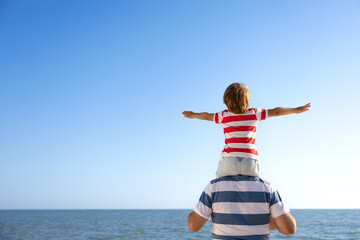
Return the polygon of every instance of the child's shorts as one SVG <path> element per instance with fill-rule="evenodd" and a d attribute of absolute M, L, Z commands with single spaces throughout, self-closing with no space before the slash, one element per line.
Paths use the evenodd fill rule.
<path fill-rule="evenodd" d="M 237 175 L 241 174 L 242 175 L 249 176 L 260 177 L 260 171 L 259 160 L 249 158 L 239 157 L 222 157 L 219 163 L 218 168 L 216 174 L 216 178 L 219 178 L 224 176 Z"/>

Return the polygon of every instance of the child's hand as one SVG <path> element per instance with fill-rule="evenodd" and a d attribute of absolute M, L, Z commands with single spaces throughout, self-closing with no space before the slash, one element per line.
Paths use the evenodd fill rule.
<path fill-rule="evenodd" d="M 306 111 L 308 111 L 311 106 L 311 103 L 309 103 L 303 106 L 298 107 L 294 109 L 294 112 L 297 113 L 297 114 L 302 113 Z"/>
<path fill-rule="evenodd" d="M 185 111 L 181 114 L 185 115 L 183 116 L 191 119 L 193 119 L 195 116 L 194 112 L 190 111 Z"/>
<path fill-rule="evenodd" d="M 214 114 L 212 113 L 203 112 L 201 113 L 195 113 L 191 111 L 185 111 L 181 114 L 183 114 L 185 118 L 186 117 L 192 119 L 196 118 L 197 119 L 204 120 L 213 121 L 214 117 Z"/>

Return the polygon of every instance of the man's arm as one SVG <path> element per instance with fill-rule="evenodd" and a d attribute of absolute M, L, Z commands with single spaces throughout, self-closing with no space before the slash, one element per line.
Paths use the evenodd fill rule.
<path fill-rule="evenodd" d="M 298 113 L 296 114 L 302 113 L 306 111 L 308 111 L 311 106 L 311 103 L 306 104 L 306 105 L 294 108 L 286 108 L 278 107 L 273 109 L 269 109 L 268 112 L 268 117 L 272 117 L 277 116 L 286 115 L 294 113 Z"/>
<path fill-rule="evenodd" d="M 203 112 L 201 113 L 195 113 L 191 111 L 185 111 L 181 114 L 183 114 L 185 118 L 186 117 L 191 119 L 195 118 L 203 120 L 206 120 L 213 121 L 214 117 L 214 114 L 212 113 Z"/>
<path fill-rule="evenodd" d="M 190 230 L 191 231 L 193 232 L 198 231 L 203 227 L 208 219 L 206 219 L 201 216 L 195 212 L 193 210 L 193 212 L 189 214 L 188 219 L 188 226 Z"/>
<path fill-rule="evenodd" d="M 296 221 L 294 217 L 288 211 L 288 213 L 281 215 L 275 218 L 271 218 L 270 221 L 270 230 L 272 230 L 276 229 L 281 233 L 286 235 L 290 235 L 295 234 L 296 230 Z"/>

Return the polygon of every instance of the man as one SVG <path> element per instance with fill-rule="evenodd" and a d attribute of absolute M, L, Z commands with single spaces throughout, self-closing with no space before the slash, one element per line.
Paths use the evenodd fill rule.
<path fill-rule="evenodd" d="M 239 175 L 235 176 L 227 176 L 216 179 L 210 182 L 205 189 L 193 211 L 188 218 L 188 226 L 191 231 L 199 231 L 211 217 L 213 225 L 212 235 L 213 239 L 242 240 L 265 240 L 270 239 L 269 230 L 277 229 L 281 233 L 288 235 L 296 233 L 296 222 L 289 210 L 282 201 L 278 192 L 273 188 L 271 184 L 265 181 L 260 178 Z"/>

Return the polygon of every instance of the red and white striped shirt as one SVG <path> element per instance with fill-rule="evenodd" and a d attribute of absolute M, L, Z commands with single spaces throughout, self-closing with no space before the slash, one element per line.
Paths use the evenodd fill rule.
<path fill-rule="evenodd" d="M 215 123 L 221 124 L 224 129 L 225 139 L 225 146 L 221 155 L 222 156 L 230 156 L 245 157 L 255 159 L 259 159 L 258 154 L 257 148 L 255 144 L 256 136 L 256 128 L 259 121 L 266 119 L 268 114 L 266 109 L 262 109 L 250 108 L 248 111 L 242 114 L 236 114 L 231 112 L 227 110 L 214 114 L 214 119 Z"/>

